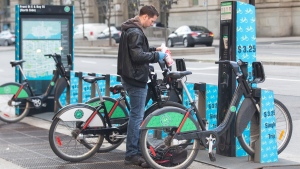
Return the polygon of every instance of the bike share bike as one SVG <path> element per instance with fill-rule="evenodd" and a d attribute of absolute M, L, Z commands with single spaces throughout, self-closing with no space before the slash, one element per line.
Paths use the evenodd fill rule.
<path fill-rule="evenodd" d="M 53 58 L 56 64 L 56 70 L 54 71 L 54 75 L 48 86 L 46 91 L 41 95 L 36 96 L 32 89 L 24 73 L 22 68 L 22 64 L 26 60 L 19 60 L 11 61 L 10 63 L 13 67 L 17 66 L 19 69 L 23 77 L 23 81 L 20 83 L 12 82 L 6 83 L 0 86 L 0 120 L 10 123 L 18 122 L 19 121 L 26 117 L 29 112 L 31 108 L 38 109 L 46 106 L 46 101 L 54 88 L 55 88 L 55 96 L 59 96 L 63 91 L 69 84 L 69 75 L 68 73 L 72 66 L 72 62 L 71 55 L 67 55 L 68 63 L 67 69 L 64 67 L 61 60 L 61 55 L 57 54 L 45 54 L 46 57 Z M 62 107 L 58 99 L 55 100 L 58 101 L 58 106 Z"/>
<path fill-rule="evenodd" d="M 201 118 L 200 114 L 185 85 L 185 84 L 181 78 L 193 73 L 189 71 L 175 72 L 169 72 L 168 77 L 172 79 L 176 79 L 183 87 L 187 94 L 191 107 L 184 110 L 176 107 L 167 107 L 154 111 L 153 113 L 146 117 L 141 126 L 141 135 L 140 142 L 142 154 L 144 158 L 152 168 L 186 168 L 193 162 L 196 157 L 201 145 L 208 149 L 209 157 L 211 161 L 216 161 L 213 151 L 219 141 L 219 136 L 223 134 L 229 127 L 236 114 L 237 108 L 243 96 L 245 97 L 239 108 L 235 122 L 235 134 L 239 141 L 242 147 L 250 156 L 254 156 L 254 149 L 248 145 L 243 136 L 243 132 L 249 123 L 254 126 L 259 126 L 260 109 L 259 105 L 260 97 L 255 95 L 251 86 L 249 83 L 260 83 L 264 81 L 265 77 L 263 67 L 260 62 L 252 62 L 253 72 L 253 81 L 251 82 L 247 81 L 247 63 L 240 60 L 238 62 L 228 61 L 220 61 L 215 63 L 229 64 L 236 76 L 238 85 L 235 91 L 225 117 L 218 127 L 212 130 L 206 130 L 205 124 Z M 288 111 L 286 111 L 287 122 L 286 123 L 290 128 L 285 132 L 289 134 L 285 136 L 285 142 L 279 143 L 283 146 L 278 147 L 278 154 L 287 146 L 291 136 L 292 124 Z M 160 130 L 168 135 L 164 139 L 153 137 L 151 130 Z M 261 129 L 259 127 L 255 128 L 250 127 L 252 131 Z M 259 135 L 250 140 L 258 139 Z M 196 121 L 193 116 L 196 115 Z M 282 103 L 281 107 L 285 107 Z"/>
<path fill-rule="evenodd" d="M 130 106 L 126 97 L 126 93 L 122 85 L 117 85 L 110 88 L 111 92 L 116 93 L 121 93 L 120 98 L 114 99 L 106 96 L 102 96 L 97 81 L 100 80 L 104 80 L 106 77 L 99 77 L 87 76 L 82 79 L 89 83 L 95 84 L 99 96 L 88 101 L 84 104 L 80 103 L 67 106 L 61 109 L 55 116 L 51 125 L 49 133 L 49 139 L 50 145 L 55 154 L 66 161 L 78 162 L 87 159 L 97 152 L 108 152 L 118 147 L 123 142 L 126 137 L 127 130 L 128 112 L 126 109 L 130 110 Z M 153 103 L 145 112 L 144 118 L 157 109 L 168 106 L 178 107 L 184 109 L 185 107 L 181 104 L 167 100 L 168 96 L 161 96 L 167 89 L 168 84 L 165 83 L 159 84 L 157 79 L 157 75 L 154 71 L 154 67 L 150 67 L 150 72 L 149 76 L 150 80 L 148 84 L 148 93 L 146 103 L 147 104 L 151 97 Z M 161 68 L 165 67 L 165 63 L 160 63 Z M 126 108 L 120 103 L 124 101 L 125 102 Z"/>

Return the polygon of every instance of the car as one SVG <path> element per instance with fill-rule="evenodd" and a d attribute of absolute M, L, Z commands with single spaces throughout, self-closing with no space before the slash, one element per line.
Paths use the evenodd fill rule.
<path fill-rule="evenodd" d="M 168 36 L 167 45 L 168 47 L 172 47 L 175 45 L 179 44 L 183 44 L 185 48 L 186 47 L 193 47 L 197 44 L 203 44 L 207 46 L 212 46 L 214 34 L 209 30 L 206 28 L 202 26 L 190 25 L 191 26 L 186 25 L 182 25 L 184 26 L 181 26 L 174 31 Z"/>
<path fill-rule="evenodd" d="M 105 29 L 108 28 L 107 24 L 101 23 L 87 23 L 85 24 L 80 24 L 76 26 L 75 25 L 74 32 L 74 39 L 81 39 L 93 41 L 93 40 L 97 40 L 97 35 Z M 84 34 L 84 38 L 83 35 L 83 27 L 85 32 Z"/>
<path fill-rule="evenodd" d="M 121 35 L 121 31 L 116 28 L 115 26 L 111 26 L 110 29 L 111 33 L 111 37 L 115 40 L 116 43 L 119 43 Z M 97 37 L 97 39 L 105 39 L 109 38 L 109 29 L 108 27 L 101 32 L 100 33 Z"/>
<path fill-rule="evenodd" d="M 0 34 L 0 46 L 9 46 L 15 44 L 15 33 L 11 31 L 7 30 L 6 31 L 2 31 Z"/>

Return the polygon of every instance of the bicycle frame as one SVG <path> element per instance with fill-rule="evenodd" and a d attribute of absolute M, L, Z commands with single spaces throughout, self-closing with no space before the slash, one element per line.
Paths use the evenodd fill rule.
<path fill-rule="evenodd" d="M 126 92 L 121 85 L 117 85 L 113 87 L 110 88 L 110 91 L 116 94 L 116 93 L 120 93 L 121 95 L 120 96 L 112 106 L 108 113 L 108 111 L 104 103 L 105 101 L 100 91 L 98 83 L 96 82 L 97 80 L 92 81 L 93 80 L 86 80 L 84 77 L 84 80 L 90 83 L 94 84 L 100 99 L 100 105 L 90 106 L 88 107 L 94 107 L 92 112 L 85 113 L 88 117 L 84 126 L 83 126 L 81 134 L 99 134 L 104 135 L 102 134 L 109 135 L 112 131 L 116 131 L 119 133 L 126 133 L 127 129 L 127 124 L 125 123 L 120 126 L 116 127 L 111 126 L 112 125 L 114 121 L 119 119 L 111 119 L 111 117 L 116 108 L 124 99 L 126 107 L 130 110 L 129 102 L 128 101 L 126 97 Z M 148 85 L 148 93 L 152 93 L 151 94 L 148 100 L 145 102 L 146 105 L 150 98 L 161 107 L 162 107 L 162 101 L 160 89 L 159 85 L 157 83 L 156 74 L 152 72 L 149 75 L 149 79 L 150 77 L 151 81 Z M 105 122 L 108 125 L 102 125 L 106 128 L 96 129 L 89 129 L 88 127 L 95 117 L 96 119 L 99 117 L 103 117 Z M 59 117 L 64 119 L 66 117 L 61 117 L 62 113 L 64 113 L 69 114 L 65 110 L 61 110 L 58 114 L 56 114 L 53 118 Z M 96 77 L 99 81 L 103 79 L 100 77 Z M 103 109 L 104 110 L 102 115 L 99 111 Z M 63 108 L 67 110 L 69 106 Z M 72 120 L 77 120 L 73 118 L 72 116 Z M 87 105 L 85 106 L 88 106 L 88 102 Z M 92 100 L 91 103 L 93 103 Z"/>
<path fill-rule="evenodd" d="M 53 58 L 56 64 L 56 69 L 53 74 L 54 74 L 46 90 L 43 94 L 37 96 L 33 91 L 27 78 L 24 73 L 22 68 L 20 64 L 15 65 L 19 68 L 19 69 L 21 73 L 24 80 L 20 83 L 20 87 L 16 93 L 12 98 L 11 100 L 17 103 L 27 101 L 32 102 L 35 108 L 39 108 L 44 105 L 43 104 L 43 103 L 49 96 L 59 80 L 64 78 L 69 84 L 69 80 L 67 77 L 66 72 L 64 69 L 60 59 L 60 55 L 56 55 L 56 53 Z M 19 95 L 24 88 L 27 91 L 29 91 L 29 95 L 28 97 L 18 98 Z M 70 56 L 68 56 L 68 64 L 70 65 L 71 63 Z M 44 56 L 54 56 L 50 54 L 46 55 Z M 55 85 L 52 84 L 54 81 Z M 61 75 L 62 77 L 60 78 L 59 76 Z"/>
<path fill-rule="evenodd" d="M 163 104 L 163 100 L 161 96 L 161 86 L 157 83 L 157 79 L 156 72 L 155 74 L 152 70 L 149 75 L 150 80 L 151 80 L 148 84 L 148 89 L 147 96 L 145 104 L 146 106 L 151 98 L 153 100 L 153 104 L 152 105 L 156 104 L 161 108 Z M 116 101 L 109 112 L 108 112 L 106 120 L 107 122 L 115 124 L 117 119 L 111 119 L 111 117 L 115 110 L 118 105 L 121 104 L 122 101 L 126 102 L 125 103 L 126 108 L 130 111 L 130 107 L 128 99 L 126 97 L 126 92 L 123 87 L 124 86 L 119 85 L 115 85 L 115 86 L 110 88 L 110 91 L 115 94 L 120 93 L 120 97 L 116 99 Z M 127 123 L 124 122 L 124 124 L 117 127 L 120 129 L 121 133 L 126 133 L 127 131 Z M 111 125 L 108 126 L 111 127 Z"/>

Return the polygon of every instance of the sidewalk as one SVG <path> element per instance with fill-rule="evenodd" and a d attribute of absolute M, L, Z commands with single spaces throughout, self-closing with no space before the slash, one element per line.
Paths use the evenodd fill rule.
<path fill-rule="evenodd" d="M 33 117 L 26 117 L 21 122 L 9 124 L 6 124 L 0 120 L 0 169 L 26 169 L 24 168 L 36 169 L 46 168 L 53 169 L 65 168 L 82 169 L 90 168 L 91 169 L 97 169 L 101 168 L 106 169 L 114 169 L 118 168 L 129 169 L 139 169 L 142 167 L 131 165 L 124 165 L 125 151 L 125 142 L 116 149 L 108 153 L 98 153 L 85 161 L 74 163 L 76 162 L 71 163 L 63 160 L 56 156 L 50 147 L 48 140 L 48 133 L 54 113 L 51 112 L 47 113 L 43 113 Z M 200 168 L 211 169 L 215 169 L 222 168 L 211 165 L 195 161 L 187 169 L 196 169 Z"/>
<path fill-rule="evenodd" d="M 33 169 L 48 168 L 54 169 L 58 168 L 97 169 L 101 166 L 101 168 L 109 168 L 113 169 L 117 168 L 132 169 L 141 169 L 137 166 L 126 166 L 123 162 L 125 154 L 125 141 L 121 146 L 109 153 L 98 153 L 87 160 L 77 163 L 72 163 L 62 160 L 54 154 L 49 145 L 48 138 L 48 133 L 51 123 L 51 119 L 54 113 L 52 112 L 38 114 L 30 117 L 24 118 L 20 123 L 5 124 L 0 121 L 0 169 L 23 169 L 28 168 Z M 293 169 L 300 168 L 300 158 L 291 158 L 291 154 L 284 152 L 278 156 L 278 162 L 270 163 L 256 163 L 249 161 L 247 157 L 227 157 L 216 154 L 216 161 L 212 162 L 208 159 L 207 150 L 200 150 L 195 160 L 188 169 L 197 169 L 201 168 L 210 169 L 219 169 L 223 168 L 238 169 L 271 169 Z M 295 129 L 300 128 L 300 123 L 294 123 Z M 294 132 L 294 139 L 298 138 L 299 134 Z M 288 147 L 293 146 L 296 150 L 298 147 L 290 143 Z"/>
<path fill-rule="evenodd" d="M 28 168 L 33 169 L 47 168 L 51 169 L 68 168 L 87 169 L 85 168 L 98 169 L 101 165 L 101 168 L 109 168 L 113 169 L 117 168 L 132 169 L 141 169 L 137 166 L 126 166 L 123 161 L 125 156 L 125 142 L 116 149 L 108 153 L 98 153 L 87 160 L 77 163 L 72 163 L 62 160 L 54 154 L 49 145 L 48 138 L 48 133 L 54 113 L 52 111 L 47 113 L 43 113 L 24 118 L 21 122 L 18 123 L 6 124 L 0 121 L 0 169 L 24 169 Z M 294 155 L 288 152 L 284 152 L 278 156 L 278 162 L 270 163 L 256 163 L 248 161 L 248 157 L 227 157 L 216 154 L 216 162 L 211 162 L 208 157 L 207 150 L 199 150 L 198 154 L 195 160 L 188 169 L 197 169 L 201 168 L 210 169 L 219 169 L 223 168 L 238 169 L 288 169 L 296 169 L 300 168 L 300 158 L 296 157 L 290 157 Z M 296 140 L 299 138 L 299 134 L 297 130 L 300 126 L 299 120 L 294 122 L 294 128 L 296 129 L 293 134 L 293 139 Z M 288 146 L 298 150 L 298 143 L 291 143 Z"/>

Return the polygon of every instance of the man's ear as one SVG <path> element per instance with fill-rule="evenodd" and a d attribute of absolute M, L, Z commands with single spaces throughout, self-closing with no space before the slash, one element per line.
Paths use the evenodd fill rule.
<path fill-rule="evenodd" d="M 143 15 L 143 19 L 146 20 L 147 20 L 148 15 L 144 14 L 146 15 Z"/>

